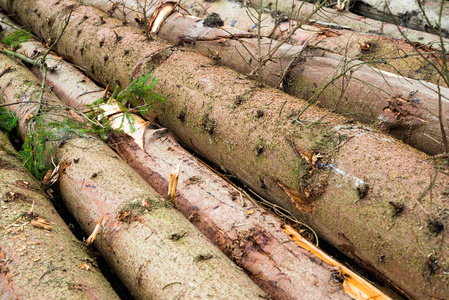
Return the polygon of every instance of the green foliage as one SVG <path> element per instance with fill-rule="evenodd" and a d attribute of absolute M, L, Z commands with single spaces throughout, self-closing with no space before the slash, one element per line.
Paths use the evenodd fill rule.
<path fill-rule="evenodd" d="M 106 117 L 97 122 L 97 115 L 105 112 L 99 107 L 104 103 L 102 98 L 91 105 L 91 111 L 86 115 L 89 119 L 89 123 L 76 121 L 68 118 L 62 121 L 55 121 L 49 122 L 44 120 L 42 116 L 38 116 L 34 118 L 35 129 L 30 131 L 18 155 L 22 160 L 24 165 L 37 179 L 41 180 L 45 175 L 48 169 L 46 166 L 46 159 L 51 153 L 51 147 L 53 142 L 60 141 L 65 141 L 77 136 L 86 137 L 92 134 L 98 134 L 104 141 L 109 133 L 120 130 L 115 130 L 110 126 L 110 122 Z M 125 121 L 129 123 L 131 130 L 136 130 L 133 126 L 134 121 L 133 110 L 132 106 L 136 106 L 142 103 L 145 104 L 136 107 L 140 113 L 146 113 L 151 107 L 151 100 L 155 99 L 160 101 L 164 100 L 162 96 L 151 91 L 157 81 L 153 78 L 148 85 L 149 74 L 138 80 L 134 80 L 128 88 L 119 93 L 115 92 L 117 98 L 111 98 L 110 102 L 117 104 L 124 115 L 120 129 Z M 0 127 L 1 125 L 2 115 L 0 113 Z M 13 123 L 11 118 L 7 121 Z M 14 122 L 18 122 L 16 116 Z"/>
<path fill-rule="evenodd" d="M 19 158 L 23 161 L 23 165 L 31 172 L 33 176 L 40 180 L 42 179 L 47 171 L 46 163 L 46 158 L 50 155 L 51 149 L 51 143 L 55 138 L 55 136 L 51 130 L 46 126 L 42 126 L 42 121 L 40 117 L 36 117 L 36 123 L 37 127 L 34 131 L 30 131 L 23 145 L 22 144 L 22 149 L 18 154 Z"/>
<path fill-rule="evenodd" d="M 0 107 L 0 128 L 8 132 L 9 132 L 16 126 L 18 119 L 18 118 L 14 113 L 3 107 Z"/>
<path fill-rule="evenodd" d="M 116 99 L 118 103 L 123 105 L 123 109 L 122 112 L 125 112 L 129 110 L 125 106 L 127 102 L 128 102 L 138 109 L 141 115 L 145 115 L 152 107 L 151 102 L 152 100 L 163 101 L 164 97 L 161 95 L 152 91 L 157 83 L 157 78 L 155 77 L 151 78 L 151 74 L 147 74 L 139 79 L 134 79 L 128 87 L 122 91 L 117 95 Z"/>
<path fill-rule="evenodd" d="M 16 48 L 21 43 L 26 41 L 30 39 L 32 35 L 29 29 L 21 29 L 10 34 L 1 40 L 2 43 L 13 48 Z"/>
<path fill-rule="evenodd" d="M 123 117 L 118 131 L 123 130 L 125 121 L 129 124 L 131 132 L 134 132 L 136 129 L 134 125 L 135 119 L 133 112 L 138 111 L 141 115 L 145 115 L 148 111 L 152 109 L 152 100 L 160 101 L 164 101 L 164 97 L 161 95 L 152 91 L 152 90 L 157 83 L 157 78 L 151 78 L 151 74 L 148 74 L 139 79 L 134 79 L 128 87 L 119 93 L 118 92 L 118 87 L 116 87 L 108 103 L 109 104 L 116 104 L 119 108 L 121 113 L 123 113 Z M 101 100 L 96 101 L 91 105 L 92 113 L 88 115 L 91 120 L 95 120 L 97 113 L 100 117 L 101 123 L 105 128 L 102 129 L 98 126 L 95 127 L 103 138 L 109 133 L 113 131 L 109 124 L 109 121 L 103 116 L 104 110 L 95 108 L 104 103 L 102 98 Z"/>

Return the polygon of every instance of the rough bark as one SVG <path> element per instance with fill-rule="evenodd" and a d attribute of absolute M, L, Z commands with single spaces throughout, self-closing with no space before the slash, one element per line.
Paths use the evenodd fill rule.
<path fill-rule="evenodd" d="M 358 32 L 379 34 L 394 38 L 402 39 L 403 37 L 399 31 L 397 25 L 379 21 L 352 13 L 347 9 L 340 11 L 334 8 L 327 8 L 329 7 L 320 9 L 319 13 L 315 15 L 313 19 L 327 23 L 332 23 L 351 28 Z M 294 0 L 290 1 L 278 1 L 278 10 L 289 15 L 292 10 L 300 8 L 300 15 L 303 16 L 311 12 L 315 7 L 315 5 L 311 3 L 307 3 L 299 0 Z M 402 30 L 408 38 L 413 42 L 418 42 L 430 45 L 434 43 L 435 39 L 433 35 L 426 32 L 401 27 Z M 250 0 L 257 6 L 262 2 L 266 8 L 270 0 Z M 448 40 L 443 39 L 447 44 Z M 416 3 L 414 0 L 410 2 Z M 401 22 L 398 23 L 402 26 Z"/>
<path fill-rule="evenodd" d="M 192 56 L 186 53 L 175 53 L 152 73 L 160 78 L 158 90 L 167 94 L 167 103 L 155 106 L 155 114 L 163 125 L 168 127 L 190 148 L 239 178 L 247 185 L 269 199 L 289 209 L 311 225 L 318 233 L 347 254 L 373 267 L 390 279 L 407 293 L 417 298 L 425 297 L 446 297 L 447 278 L 434 276 L 433 270 L 429 272 L 428 255 L 434 251 L 442 253 L 448 249 L 446 221 L 440 210 L 448 204 L 448 174 L 438 171 L 439 167 L 427 156 L 393 139 L 364 127 L 318 109 L 311 107 L 302 114 L 300 124 L 292 124 L 292 114 L 296 114 L 303 103 L 273 90 L 256 88 L 252 83 L 239 81 L 235 73 L 216 67 L 200 67 L 208 63 L 206 59 Z M 313 163 L 316 153 L 323 155 L 322 165 Z M 444 224 L 438 233 L 434 232 L 432 224 Z M 293 151 L 290 141 L 297 145 Z M 444 254 L 438 257 L 445 260 Z"/>
<path fill-rule="evenodd" d="M 260 286 L 274 299 L 321 299 L 346 298 L 341 287 L 332 280 L 335 273 L 333 266 L 339 267 L 339 264 L 317 263 L 316 257 L 304 249 L 287 242 L 289 238 L 282 229 L 283 225 L 278 219 L 257 205 L 255 200 L 240 192 L 183 149 L 169 133 L 167 129 L 153 129 L 148 127 L 143 137 L 138 135 L 136 139 L 143 139 L 143 151 L 131 137 L 123 135 L 111 135 L 108 140 L 121 156 L 150 184 L 161 194 L 167 194 L 169 173 L 179 162 L 181 169 L 175 202 L 178 209 L 217 246 L 247 272 L 256 283 Z M 343 284 L 347 293 L 357 299 L 367 299 L 375 297 L 389 299 L 371 285 L 354 274 L 346 274 Z M 356 282 L 349 282 L 352 277 Z"/>
<path fill-rule="evenodd" d="M 312 106 L 303 113 L 297 122 L 291 123 L 305 103 L 276 90 L 260 87 L 228 69 L 214 65 L 211 60 L 203 56 L 170 48 L 162 42 L 146 42 L 145 38 L 91 8 L 69 1 L 21 1 L 1 4 L 20 17 L 21 21 L 46 39 L 58 35 L 62 26 L 58 21 L 74 8 L 71 21 L 57 48 L 58 53 L 81 65 L 90 65 L 87 72 L 102 83 L 119 83 L 123 88 L 129 84 L 133 74 L 151 72 L 160 79 L 156 90 L 166 96 L 166 103 L 155 103 L 154 113 L 162 124 L 168 128 L 189 147 L 236 176 L 260 194 L 287 209 L 310 224 L 320 235 L 345 252 L 389 279 L 406 293 L 417 298 L 448 297 L 447 258 L 442 254 L 448 251 L 446 219 L 442 210 L 448 203 L 447 187 L 448 177 L 443 165 L 439 166 L 427 156 L 389 137 Z M 109 53 L 108 59 L 104 60 L 104 53 Z M 48 18 L 50 22 L 41 22 Z"/>
<path fill-rule="evenodd" d="M 412 46 L 406 43 L 373 36 L 361 38 L 350 33 L 336 37 L 321 38 L 322 35 L 310 35 L 310 32 L 298 31 L 299 38 L 304 45 L 317 43 L 326 50 L 318 51 L 297 46 L 285 44 L 273 55 L 274 59 L 262 68 L 258 78 L 274 86 L 280 86 L 290 94 L 311 101 L 318 100 L 320 105 L 332 111 L 340 113 L 366 123 L 376 123 L 382 130 L 411 145 L 432 155 L 443 153 L 445 149 L 438 112 L 438 87 L 434 84 L 424 81 L 414 80 L 382 70 L 384 65 L 394 62 L 385 69 L 407 75 L 426 70 L 424 75 L 418 77 L 435 77 L 437 82 L 436 70 L 421 59 Z M 185 45 L 212 57 L 216 63 L 225 65 L 243 74 L 252 74 L 257 67 L 259 57 L 266 55 L 277 42 L 266 38 L 260 40 L 262 56 L 259 56 L 258 37 L 237 38 L 245 33 L 232 27 L 212 28 L 205 26 L 203 20 L 177 12 L 169 16 L 158 31 L 158 36 L 175 45 Z M 444 128 L 449 128 L 449 88 L 441 88 L 443 116 L 442 120 Z M 106 9 L 110 2 L 105 0 L 85 0 L 84 2 Z M 382 53 L 389 53 L 388 57 L 403 56 L 399 53 L 415 53 L 402 60 L 382 58 Z M 359 42 L 370 42 L 372 51 L 367 54 L 362 51 Z M 219 13 L 227 11 L 220 2 L 216 4 L 210 3 L 204 5 L 223 9 Z M 134 13 L 128 12 L 125 16 L 130 23 L 134 17 Z M 240 14 L 245 15 L 246 8 L 240 7 Z M 333 54 L 337 48 L 344 56 Z M 273 25 L 266 21 L 267 27 L 273 29 Z M 362 56 L 362 60 L 355 59 L 356 56 Z M 433 57 L 434 62 L 438 65 L 437 58 Z M 237 4 L 227 3 L 233 7 Z M 235 8 L 229 11 L 239 11 Z M 335 35 L 340 34 L 334 30 Z"/>
<path fill-rule="evenodd" d="M 183 216 L 167 203 L 136 173 L 103 142 L 93 138 L 61 135 L 64 141 L 59 144 L 58 155 L 61 166 L 59 181 L 59 190 L 64 202 L 86 232 L 92 232 L 99 218 L 104 215 L 102 237 L 95 240 L 95 244 L 107 261 L 136 298 L 141 299 L 165 299 L 175 297 L 188 298 L 255 299 L 266 294 L 213 245 Z M 0 79 L 0 85 L 3 90 L 3 101 L 10 103 L 16 102 L 24 97 L 33 99 L 39 83 L 26 68 L 9 58 L 1 55 L 0 70 L 10 66 L 12 71 L 3 75 Z M 19 117 L 19 126 L 23 134 L 27 134 L 29 117 L 35 113 L 37 104 L 25 103 L 11 106 Z M 45 117 L 64 119 L 64 113 L 54 106 L 44 106 Z M 51 105 L 59 101 L 46 92 L 44 100 Z M 182 234 L 180 240 L 173 237 Z"/>
<path fill-rule="evenodd" d="M 255 200 L 237 190 L 183 149 L 165 129 L 155 130 L 148 129 L 145 147 L 150 156 L 135 147 L 135 142 L 143 149 L 143 131 L 129 132 L 135 139 L 131 140 L 115 135 L 110 136 L 109 141 L 126 162 L 132 166 L 136 171 L 162 195 L 167 194 L 169 171 L 178 161 L 182 161 L 180 184 L 177 189 L 176 206 L 191 222 L 229 257 L 247 272 L 258 285 L 274 299 L 286 299 L 346 298 L 340 285 L 333 279 L 336 275 L 334 267 L 340 268 L 344 276 L 343 286 L 347 294 L 356 299 L 366 299 L 372 297 L 387 299 L 380 291 L 336 261 L 325 264 L 316 261 L 316 257 L 308 252 L 314 248 L 305 250 L 287 242 L 289 238 L 283 231 L 281 222 L 263 209 L 254 206 Z M 81 75 L 72 72 L 72 67 L 65 67 L 66 62 L 58 59 L 57 66 L 61 65 L 50 74 L 57 75 L 52 83 L 52 90 L 58 97 L 61 93 L 64 103 L 74 108 L 79 108 L 98 100 L 99 94 L 90 92 L 100 89 L 90 79 Z M 45 53 L 45 48 L 39 43 L 32 41 L 21 44 L 20 54 Z M 135 115 L 137 127 L 146 122 Z M 82 98 L 76 93 L 69 93 L 65 91 L 78 91 L 83 91 Z M 117 124 L 122 125 L 120 118 L 112 117 Z M 31 69 L 40 74 L 38 67 Z M 329 258 L 319 256 L 328 263 Z M 3 26 L 4 30 L 9 31 L 10 27 Z M 12 20 L 3 16 L 11 24 Z M 71 72 L 64 72 L 67 68 Z"/>
<path fill-rule="evenodd" d="M 0 294 L 3 299 L 35 299 L 39 294 L 51 299 L 120 299 L 96 266 L 95 260 L 87 254 L 82 244 L 78 241 L 58 214 L 39 183 L 31 176 L 16 157 L 16 153 L 5 134 L 0 132 L 0 262 Z"/>
<path fill-rule="evenodd" d="M 390 1 L 386 3 L 382 1 L 374 0 L 358 0 L 354 2 L 352 10 L 358 14 L 382 21 L 399 24 L 402 26 L 426 32 L 436 33 L 440 30 L 437 25 L 439 21 L 441 5 L 443 5 L 441 12 L 441 32 L 444 37 L 449 38 L 449 23 L 448 19 L 449 15 L 449 7 L 446 2 L 434 0 L 429 1 L 415 0 L 404 1 L 396 0 Z"/>
<path fill-rule="evenodd" d="M 102 97 L 105 91 L 101 89 L 86 76 L 76 68 L 68 63 L 51 51 L 47 56 L 46 63 L 48 67 L 48 71 L 46 75 L 46 80 L 49 88 L 66 104 L 74 108 L 83 107 Z M 49 49 L 40 42 L 33 38 L 27 41 L 22 42 L 16 52 L 36 61 L 40 59 Z M 2 28 L 1 35 L 4 37 L 15 32 L 19 26 L 4 13 L 0 12 L 0 17 L 2 21 Z M 36 66 L 32 66 L 31 71 L 42 81 L 42 69 Z"/>
<path fill-rule="evenodd" d="M 157 32 L 157 35 L 161 38 L 176 46 L 186 46 L 189 48 L 199 50 L 208 56 L 212 56 L 216 60 L 217 64 L 223 64 L 232 68 L 237 68 L 241 65 L 247 65 L 245 68 L 245 74 L 249 73 L 257 67 L 258 61 L 254 57 L 267 55 L 273 47 L 273 43 L 271 39 L 265 37 L 265 35 L 258 39 L 256 34 L 236 28 L 230 27 L 206 26 L 203 19 L 190 16 L 182 12 L 175 12 L 168 16 L 164 21 Z M 303 46 L 284 44 L 276 52 L 272 54 L 273 58 L 266 62 L 265 66 L 261 69 L 260 76 L 265 81 L 275 86 L 279 84 L 279 76 L 289 65 L 294 57 L 303 50 Z M 82 3 L 95 6 L 107 11 L 110 6 L 110 2 L 106 0 L 86 0 Z M 134 19 L 136 15 L 132 12 L 125 13 L 122 19 L 130 23 L 135 23 Z M 131 6 L 137 7 L 138 0 L 126 4 L 126 7 L 121 8 L 119 3 L 116 12 Z M 150 15 L 157 8 L 154 4 L 148 12 Z M 259 50 L 261 54 L 257 54 Z"/>
<path fill-rule="evenodd" d="M 366 32 L 354 26 L 353 28 L 338 24 L 308 21 L 289 38 L 288 44 L 315 46 L 328 52 L 341 55 L 349 59 L 358 59 L 366 62 L 375 68 L 404 76 L 409 78 L 437 83 L 439 78 L 435 69 L 431 68 L 425 60 L 420 57 L 414 47 L 400 36 L 391 37 L 387 34 Z M 257 11 L 250 5 L 244 7 L 242 3 L 226 1 L 219 1 L 209 2 L 188 0 L 183 2 L 192 14 L 198 17 L 206 18 L 212 12 L 218 13 L 223 20 L 225 26 L 234 26 L 257 35 L 257 28 L 251 15 L 257 15 Z M 277 11 L 274 3 L 263 7 L 261 33 L 263 37 L 272 37 L 279 39 L 286 36 L 297 23 L 296 20 L 309 20 L 308 15 L 314 11 L 306 8 L 312 4 L 303 3 L 304 7 L 296 7 L 287 12 L 284 7 L 284 11 L 279 10 L 285 3 L 281 2 Z M 412 40 L 416 47 L 423 47 L 422 51 L 431 52 L 431 47 L 423 46 L 423 38 Z M 438 36 L 424 33 L 438 49 Z M 324 8 L 309 17 L 313 21 L 318 17 L 323 16 Z M 437 59 L 430 55 L 429 60 L 435 63 Z M 399 29 L 408 32 L 406 28 L 400 27 L 394 32 L 398 33 Z M 340 12 L 339 16 L 344 16 L 347 12 Z M 260 10 L 258 3 L 253 4 Z M 118 12 L 117 17 L 124 18 Z M 309 56 L 306 51 L 303 56 Z M 97 3 L 101 0 L 95 0 L 93 1 Z M 127 15 L 130 20 L 132 15 Z"/>

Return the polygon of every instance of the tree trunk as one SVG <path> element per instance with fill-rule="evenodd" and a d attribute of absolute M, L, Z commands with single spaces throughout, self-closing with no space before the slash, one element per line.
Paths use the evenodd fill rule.
<path fill-rule="evenodd" d="M 265 64 L 260 72 L 256 71 L 257 78 L 274 86 L 280 86 L 290 94 L 311 101 L 318 100 L 320 105 L 334 112 L 340 113 L 366 123 L 378 123 L 379 128 L 418 149 L 433 155 L 446 152 L 443 135 L 439 118 L 438 88 L 435 84 L 404 78 L 396 73 L 418 76 L 421 80 L 423 70 L 427 70 L 424 78 L 436 78 L 436 82 L 441 81 L 435 69 L 419 56 L 412 46 L 406 43 L 373 36 L 367 37 L 354 36 L 351 31 L 336 37 L 327 37 L 323 39 L 323 35 L 307 36 L 305 44 L 324 46 L 325 51 L 284 44 L 273 54 L 274 58 Z M 278 42 L 267 38 L 258 39 L 257 35 L 245 38 L 245 33 L 234 28 L 213 28 L 205 26 L 203 20 L 180 13 L 174 13 L 165 20 L 158 32 L 158 36 L 175 45 L 185 45 L 212 57 L 217 63 L 225 65 L 243 74 L 253 74 L 262 60 Z M 449 88 L 441 88 L 443 116 L 441 122 L 449 130 Z M 104 8 L 111 6 L 108 0 L 85 0 L 84 2 Z M 370 43 L 370 51 L 363 51 L 358 43 Z M 226 10 L 220 3 L 206 5 L 221 8 L 220 13 Z M 134 17 L 134 13 L 123 14 L 130 23 Z M 431 61 L 438 66 L 437 57 L 430 56 Z M 402 59 L 396 59 L 401 53 L 409 53 Z M 247 15 L 243 7 L 239 10 L 241 15 Z M 331 52 L 340 52 L 344 56 L 336 55 Z M 264 27 L 273 29 L 273 24 Z M 304 33 L 300 39 L 304 43 Z M 360 55 L 362 60 L 354 59 Z M 396 74 L 384 71 L 394 71 Z M 118 11 L 122 10 L 119 5 Z"/>
<path fill-rule="evenodd" d="M 305 250 L 289 243 L 289 238 L 282 230 L 282 223 L 266 211 L 255 205 L 255 200 L 240 192 L 184 150 L 169 133 L 167 129 L 146 129 L 144 136 L 137 137 L 143 140 L 144 151 L 137 146 L 133 139 L 128 136 L 114 134 L 109 137 L 109 142 L 126 161 L 161 194 L 167 194 L 169 171 L 180 163 L 181 169 L 175 202 L 177 208 L 216 245 L 248 273 L 255 282 L 260 286 L 274 299 L 309 299 L 343 297 L 342 290 L 338 292 L 332 278 L 335 271 L 332 266 L 343 268 L 345 281 L 342 282 L 346 292 L 352 297 L 358 299 L 368 299 L 378 297 L 378 299 L 389 299 L 371 285 L 353 273 L 347 274 L 341 264 L 316 263 L 315 257 Z"/>
<path fill-rule="evenodd" d="M 311 106 L 296 121 L 292 121 L 306 103 L 275 90 L 261 87 L 228 69 L 214 65 L 210 59 L 194 53 L 174 49 L 159 41 L 149 42 L 142 36 L 91 8 L 69 1 L 54 1 L 41 2 L 29 1 L 11 2 L 7 7 L 3 0 L 1 5 L 19 16 L 22 22 L 46 39 L 57 37 L 61 31 L 63 18 L 73 9 L 71 21 L 57 46 L 57 51 L 80 65 L 88 65 L 87 72 L 100 82 L 128 86 L 132 77 L 152 71 L 160 79 L 156 90 L 166 96 L 165 103 L 154 103 L 154 114 L 187 146 L 238 177 L 247 185 L 268 199 L 286 208 L 312 226 L 318 233 L 340 249 L 389 279 L 406 293 L 419 299 L 430 297 L 448 298 L 448 279 L 445 273 L 449 266 L 445 253 L 449 250 L 447 223 L 442 210 L 448 203 L 447 184 L 449 179 L 443 164 L 431 161 L 429 157 L 383 134 L 372 131 L 341 117 Z"/>
<path fill-rule="evenodd" d="M 46 75 L 46 81 L 48 86 L 55 95 L 67 105 L 73 108 L 82 108 L 93 103 L 95 101 L 101 99 L 104 95 L 105 91 L 98 86 L 89 78 L 72 65 L 60 57 L 52 51 L 47 56 L 46 63 L 48 67 L 48 71 Z M 49 49 L 40 42 L 32 38 L 28 40 L 21 42 L 20 46 L 16 52 L 34 60 L 39 60 Z M 0 17 L 3 22 L 1 34 L 3 39 L 16 31 L 21 27 L 5 14 L 0 11 Z M 36 77 L 41 80 L 43 76 L 42 69 L 37 66 L 32 66 L 31 70 Z"/>
<path fill-rule="evenodd" d="M 61 168 L 59 180 L 59 189 L 64 202 L 86 232 L 92 232 L 101 215 L 105 217 L 101 239 L 97 238 L 95 244 L 107 261 L 136 298 L 141 299 L 165 299 L 174 297 L 199 298 L 206 299 L 212 295 L 219 299 L 254 299 L 265 294 L 240 270 L 178 212 L 161 198 L 153 189 L 105 144 L 99 140 L 87 137 L 83 138 L 64 133 L 64 128 L 56 127 L 55 136 L 61 139 L 57 150 Z M 25 97 L 30 100 L 36 97 L 39 84 L 37 80 L 27 69 L 6 56 L 2 55 L 0 62 L 0 71 L 10 66 L 12 71 L 3 75 L 0 79 L 0 85 L 3 90 L 3 102 L 14 103 Z M 60 107 L 56 107 L 57 99 L 46 93 L 43 98 L 48 105 L 43 107 L 45 114 L 41 116 L 48 122 L 63 121 L 68 117 Z M 37 104 L 26 103 L 10 106 L 19 115 L 19 126 L 23 135 L 27 134 L 30 118 L 35 112 Z M 50 131 L 52 127 L 47 123 L 46 131 Z"/>
<path fill-rule="evenodd" d="M 86 253 L 81 244 L 70 231 L 67 226 L 58 214 L 42 189 L 41 184 L 32 177 L 16 158 L 17 154 L 4 133 L 0 132 L 1 147 L 0 152 L 0 264 L 0 294 L 3 299 L 34 299 L 39 294 L 51 299 L 120 299 L 116 294 L 96 266 L 94 260 Z"/>
<path fill-rule="evenodd" d="M 405 27 L 411 28 L 417 30 L 439 34 L 439 30 L 438 26 L 441 9 L 441 33 L 445 38 L 449 38 L 449 22 L 447 22 L 449 15 L 449 6 L 444 1 L 434 0 L 429 0 L 425 1 L 419 0 L 405 2 L 400 0 L 393 0 L 386 3 L 382 1 L 370 0 L 358 0 L 353 3 L 353 10 L 359 14 L 365 16 L 385 22 L 395 23 Z"/>
<path fill-rule="evenodd" d="M 344 298 L 343 293 L 339 284 L 328 284 L 334 282 L 335 270 L 331 266 L 340 268 L 344 278 L 343 286 L 347 294 L 356 299 L 367 299 L 374 297 L 387 299 L 382 293 L 366 281 L 337 262 L 332 262 L 330 258 L 319 257 L 331 265 L 317 263 L 315 257 L 305 250 L 287 242 L 289 238 L 281 229 L 283 225 L 278 219 L 259 207 L 254 207 L 255 200 L 241 192 L 210 170 L 180 146 L 166 129 L 154 130 L 146 131 L 146 151 L 152 157 L 135 147 L 135 141 L 116 135 L 110 135 L 109 140 L 118 153 L 149 183 L 162 195 L 167 194 L 169 171 L 178 161 L 182 161 L 180 184 L 177 189 L 176 206 L 191 222 L 229 257 L 244 269 L 246 273 L 274 299 L 309 299 L 337 297 Z M 68 105 L 74 108 L 80 108 L 97 100 L 101 97 L 96 90 L 100 89 L 79 71 L 73 72 L 74 68 L 64 61 L 57 59 L 56 68 L 47 77 L 52 84 L 52 91 Z M 38 53 L 45 54 L 46 48 L 37 41 L 22 42 L 19 52 L 28 56 Z M 137 144 L 143 149 L 143 131 L 129 132 L 135 139 Z M 4 32 L 14 32 L 15 28 L 3 25 Z M 12 25 L 12 20 L 3 15 L 3 20 Z M 115 123 L 122 124 L 120 118 L 113 116 Z M 33 67 L 32 70 L 41 75 L 40 68 Z M 134 115 L 139 124 L 146 122 Z M 219 205 L 224 212 L 216 213 Z M 307 269 L 307 276 L 300 275 Z M 317 252 L 313 248 L 307 251 Z"/>
<path fill-rule="evenodd" d="M 313 12 L 313 5 L 308 3 L 301 3 L 302 7 L 298 6 L 287 12 L 284 1 L 279 1 L 277 10 L 274 3 L 260 8 L 259 3 L 253 4 L 256 9 L 250 4 L 243 6 L 241 2 L 219 1 L 210 2 L 187 0 L 182 3 L 189 8 L 189 12 L 198 17 L 205 18 L 212 12 L 218 13 L 223 20 L 225 26 L 233 26 L 257 35 L 257 28 L 253 15 L 258 16 L 257 10 L 262 10 L 261 33 L 263 37 L 280 39 L 286 36 L 296 24 L 298 20 L 307 20 L 288 40 L 288 44 L 300 45 L 304 44 L 346 57 L 348 60 L 357 59 L 364 61 L 375 69 L 392 72 L 409 78 L 437 83 L 439 81 L 439 77 L 435 69 L 429 67 L 427 62 L 419 56 L 414 47 L 401 36 L 392 37 L 385 33 L 376 33 L 363 31 L 357 19 L 353 20 L 352 28 L 336 23 L 308 21 L 323 17 L 329 9 L 321 9 L 310 17 Z M 432 52 L 431 47 L 424 46 L 423 37 L 413 40 L 422 51 Z M 422 33 L 438 50 L 438 36 Z M 124 15 L 120 13 L 122 4 L 118 3 L 118 7 L 113 14 L 122 19 Z M 126 20 L 137 27 L 139 25 L 132 22 L 135 13 L 129 13 Z M 97 5 L 104 0 L 84 0 L 85 3 L 91 3 Z M 353 17 L 359 17 L 348 12 L 339 12 L 341 18 L 347 14 Z M 408 28 L 398 27 L 394 31 L 397 35 L 400 29 L 409 33 Z M 438 64 L 436 57 L 430 56 L 428 60 Z M 309 53 L 305 52 L 303 56 L 307 57 Z M 106 6 L 101 6 L 102 9 L 107 10 Z M 390 23 L 383 25 L 393 27 Z M 382 27 L 379 21 L 377 27 Z M 366 20 L 370 23 L 374 20 Z M 127 6 L 131 5 L 128 0 Z"/>
<path fill-rule="evenodd" d="M 339 11 L 335 8 L 321 8 L 319 12 L 312 19 L 326 23 L 337 24 L 341 26 L 349 27 L 358 32 L 384 35 L 392 38 L 403 39 L 403 37 L 399 30 L 397 25 L 376 20 L 355 14 L 349 11 L 352 3 L 347 3 L 344 11 Z M 300 16 L 304 16 L 313 11 L 316 5 L 312 3 L 308 3 L 300 0 L 292 0 L 290 1 L 278 1 L 278 10 L 288 15 L 293 11 L 300 9 Z M 428 33 L 427 30 L 421 31 L 404 28 L 400 21 L 401 31 L 413 42 L 417 42 L 429 45 L 434 44 L 435 40 L 434 35 Z M 250 0 L 257 7 L 262 2 L 264 7 L 267 7 L 270 1 L 268 0 Z M 384 3 L 377 4 L 376 7 L 381 7 Z M 411 15 L 406 15 L 404 19 L 406 20 Z M 204 1 L 199 1 L 199 3 L 204 5 Z M 191 4 L 192 0 L 185 0 Z M 444 40 L 447 44 L 448 41 L 445 37 Z M 352 2 L 357 4 L 358 1 Z"/>

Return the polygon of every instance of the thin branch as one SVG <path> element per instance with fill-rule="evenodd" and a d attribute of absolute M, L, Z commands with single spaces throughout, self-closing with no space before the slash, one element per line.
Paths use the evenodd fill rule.
<path fill-rule="evenodd" d="M 0 52 L 1 53 L 14 57 L 15 57 L 25 62 L 34 66 L 42 67 L 43 66 L 41 61 L 39 60 L 35 60 L 31 59 L 24 55 L 20 54 L 16 52 L 5 49 L 1 49 Z"/>
<path fill-rule="evenodd" d="M 438 118 L 440 126 L 444 148 L 444 151 L 446 154 L 449 153 L 449 146 L 447 137 L 443 122 L 442 105 L 442 100 L 440 88 L 440 87 L 439 83 L 437 86 L 438 90 Z"/>

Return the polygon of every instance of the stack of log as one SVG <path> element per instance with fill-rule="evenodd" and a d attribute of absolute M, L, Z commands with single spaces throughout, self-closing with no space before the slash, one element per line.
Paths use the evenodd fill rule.
<path fill-rule="evenodd" d="M 272 207 L 285 209 L 296 219 L 310 226 L 317 234 L 406 295 L 417 299 L 448 298 L 447 221 L 449 177 L 443 131 L 449 122 L 448 92 L 438 79 L 431 83 L 408 79 L 357 60 L 365 47 L 384 47 L 397 43 L 399 50 L 411 45 L 384 37 L 373 38 L 357 33 L 355 41 L 348 42 L 346 57 L 337 51 L 340 41 L 347 41 L 348 28 L 334 28 L 297 19 L 288 23 L 290 27 L 299 24 L 315 30 L 314 34 L 298 31 L 291 35 L 281 26 L 272 26 L 267 35 L 257 28 L 216 27 L 200 18 L 188 15 L 186 11 L 208 12 L 208 6 L 219 3 L 206 1 L 199 10 L 193 3 L 149 5 L 145 16 L 155 16 L 150 30 L 161 38 L 151 39 L 140 30 L 108 16 L 120 12 L 132 24 L 137 9 L 112 7 L 110 2 L 54 0 L 43 3 L 32 1 L 0 1 L 1 7 L 48 44 L 58 39 L 55 49 L 59 55 L 79 66 L 92 78 L 104 86 L 125 88 L 135 79 L 149 73 L 158 78 L 157 92 L 165 96 L 165 101 L 155 103 L 146 117 L 168 128 L 185 147 L 208 160 L 271 203 Z M 311 299 L 324 298 L 389 299 L 386 295 L 300 238 L 294 231 L 257 205 L 244 192 L 217 175 L 184 150 L 166 130 L 142 120 L 142 130 L 129 136 L 117 134 L 109 135 L 109 143 L 124 160 L 97 138 L 54 132 L 65 140 L 53 146 L 59 165 L 59 191 L 66 205 L 86 232 L 92 232 L 98 222 L 103 228 L 94 244 L 136 298 L 185 298 L 252 299 L 269 296 L 278 299 Z M 0 65 L 3 100 L 19 117 L 19 132 L 23 139 L 33 128 L 31 124 L 38 104 L 31 100 L 39 94 L 39 81 L 14 60 L 2 55 Z M 104 93 L 86 77 L 66 80 L 60 62 L 47 78 L 66 105 L 77 108 L 98 100 Z M 28 219 L 9 219 L 2 227 L 2 289 L 19 298 L 27 295 L 14 287 L 20 285 L 8 257 L 18 245 L 8 246 L 20 233 L 7 231 L 14 225 Z M 44 93 L 45 102 L 49 104 L 42 115 L 46 123 L 74 118 L 51 93 Z M 167 195 L 169 172 L 180 164 L 178 191 L 172 202 L 159 195 Z M 44 51 L 26 42 L 16 52 L 31 56 Z M 354 118 L 346 118 L 302 100 L 294 95 L 314 100 L 336 112 L 346 112 Z M 4 202 L 7 216 L 16 210 L 10 204 L 18 202 L 25 208 L 28 197 Z M 68 283 L 68 290 L 81 290 L 89 297 L 106 298 L 87 293 L 103 289 L 95 287 L 75 288 Z M 355 119 L 370 122 L 379 119 L 383 132 L 358 123 Z M 433 158 L 390 136 L 385 131 L 430 154 L 439 154 L 440 159 Z M 277 48 L 275 37 L 287 36 L 294 45 L 283 42 Z M 5 190 L 2 197 L 35 189 L 21 187 L 20 191 Z M 437 63 L 442 58 L 428 49 L 430 58 Z M 258 80 L 252 80 L 220 65 L 225 65 Z M 261 81 L 281 88 L 293 95 L 263 85 Z M 98 4 L 105 12 L 84 4 Z M 44 216 L 45 224 L 56 222 Z M 64 20 L 69 14 L 71 19 L 66 27 Z M 244 269 L 246 274 L 236 267 L 230 259 Z M 26 218 L 35 218 L 31 209 Z M 76 281 L 87 278 L 75 274 Z M 263 55 L 270 56 L 261 66 Z M 303 18 L 312 18 L 308 10 Z"/>

